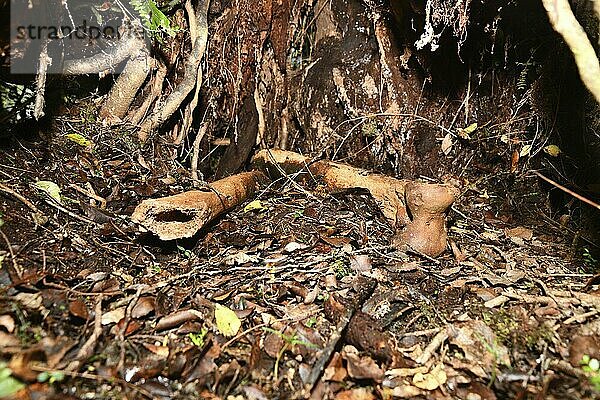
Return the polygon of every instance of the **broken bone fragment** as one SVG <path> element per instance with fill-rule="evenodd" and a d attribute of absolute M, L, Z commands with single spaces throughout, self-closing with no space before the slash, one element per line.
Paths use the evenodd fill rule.
<path fill-rule="evenodd" d="M 446 249 L 447 237 L 445 222 L 446 212 L 454 201 L 458 191 L 451 185 L 422 183 L 406 180 L 400 180 L 389 176 L 374 174 L 362 169 L 339 163 L 328 161 L 313 161 L 309 158 L 297 153 L 272 149 L 259 151 L 253 159 L 253 165 L 273 177 L 283 172 L 289 174 L 305 171 L 318 178 L 331 190 L 358 188 L 367 189 L 380 205 L 383 214 L 398 233 L 393 243 L 433 257 L 439 256 Z"/>
<path fill-rule="evenodd" d="M 411 181 L 397 179 L 384 175 L 370 173 L 366 170 L 335 162 L 323 160 L 314 162 L 309 158 L 295 152 L 273 149 L 259 151 L 252 160 L 254 167 L 264 171 L 270 177 L 280 176 L 281 171 L 291 174 L 303 171 L 309 173 L 308 176 L 318 177 L 330 190 L 351 189 L 358 188 L 367 189 L 375 199 L 379 202 L 382 213 L 389 221 L 393 228 L 399 228 L 410 222 L 406 209 L 404 197 L 404 186 Z"/>
<path fill-rule="evenodd" d="M 172 196 L 156 199 L 147 199 L 137 206 L 131 218 L 145 229 L 155 234 L 162 240 L 171 240 L 192 237 L 203 227 L 222 213 L 240 204 L 253 195 L 260 180 L 262 180 L 263 174 L 257 171 L 252 171 L 231 176 L 211 183 L 210 188 L 185 192 Z"/>
<path fill-rule="evenodd" d="M 447 211 L 453 203 L 458 190 L 448 185 L 411 182 L 405 186 L 405 194 L 406 204 L 412 221 L 404 227 L 399 236 L 399 243 L 405 245 L 414 250 L 430 256 L 435 257 L 443 253 L 447 245 L 447 234 L 445 220 Z"/>

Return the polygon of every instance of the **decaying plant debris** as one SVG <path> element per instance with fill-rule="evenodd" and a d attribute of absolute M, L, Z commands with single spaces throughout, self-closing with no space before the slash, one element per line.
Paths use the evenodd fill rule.
<path fill-rule="evenodd" d="M 381 206 L 382 212 L 393 228 L 398 230 L 397 244 L 434 257 L 442 253 L 446 248 L 446 237 L 445 214 L 458 194 L 458 190 L 449 185 L 417 183 L 406 180 L 400 180 L 387 176 L 373 173 L 343 164 L 325 161 L 313 161 L 297 153 L 278 150 L 262 150 L 253 159 L 253 164 L 274 176 L 285 174 L 298 174 L 305 170 L 315 179 L 320 179 L 331 190 L 354 189 L 360 188 L 368 190 Z"/>
<path fill-rule="evenodd" d="M 105 398 L 124 394 L 132 398 L 329 398 L 501 398 L 542 394 L 546 398 L 594 397 L 593 374 L 579 363 L 599 357 L 597 317 L 600 305 L 592 276 L 578 271 L 584 265 L 569 256 L 570 243 L 563 230 L 538 219 L 535 211 L 518 226 L 503 209 L 502 190 L 481 184 L 458 199 L 450 215 L 449 250 L 437 259 L 393 249 L 394 230 L 372 195 L 357 190 L 319 191 L 293 173 L 275 182 L 262 181 L 256 193 L 209 225 L 195 242 L 180 241 L 169 250 L 138 238 L 137 227 L 126 220 L 142 199 L 165 197 L 193 189 L 192 182 L 165 172 L 142 183 L 138 177 L 157 162 L 115 150 L 125 143 L 110 143 L 102 131 L 94 152 L 66 140 L 55 146 L 51 164 L 42 157 L 23 157 L 24 146 L 3 152 L 2 172 L 17 170 L 19 182 L 53 179 L 62 192 L 59 204 L 35 187 L 8 181 L 2 187 L 3 240 L 10 240 L 11 252 L 3 252 L 3 281 L 7 284 L 0 314 L 0 350 L 15 381 L 27 385 L 22 396 L 68 396 Z M 46 145 L 29 143 L 26 151 L 42 155 Z M 88 190 L 81 171 L 92 172 L 94 192 Z M 528 190 L 511 194 L 531 201 Z M 227 191 L 212 184 L 222 194 Z"/>
<path fill-rule="evenodd" d="M 562 172 L 569 143 L 552 143 L 554 130 L 575 134 L 593 123 L 597 107 L 574 74 L 569 49 L 548 41 L 553 33 L 542 3 L 432 0 L 403 2 L 339 0 L 225 1 L 168 2 L 169 18 L 182 29 L 163 31 L 167 45 L 146 46 L 126 39 L 109 54 L 128 64 L 120 78 L 38 79 L 35 112 L 30 116 L 18 100 L 0 121 L 15 121 L 12 132 L 0 134 L 0 394 L 19 399 L 347 399 L 565 399 L 600 398 L 600 308 L 597 243 L 578 223 L 579 202 L 557 207 L 531 168 Z M 113 66 L 104 56 L 67 61 L 65 71 L 97 73 Z M 43 114 L 43 90 L 66 99 L 34 129 L 26 125 Z M 95 89 L 72 95 L 66 86 L 91 82 Z M 61 11 L 68 3 L 52 0 Z M 597 163 L 576 173 L 597 170 Z M 140 235 L 140 226 L 155 235 Z"/>

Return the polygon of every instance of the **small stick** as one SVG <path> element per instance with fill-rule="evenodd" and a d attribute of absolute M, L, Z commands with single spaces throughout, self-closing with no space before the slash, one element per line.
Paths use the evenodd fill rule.
<path fill-rule="evenodd" d="M 0 234 L 6 243 L 7 247 L 12 259 L 13 267 L 19 279 L 22 279 L 23 274 L 21 269 L 17 262 L 16 257 L 9 240 L 2 230 L 0 230 Z"/>
<path fill-rule="evenodd" d="M 65 213 L 75 219 L 85 223 L 90 224 L 97 226 L 101 226 L 102 225 L 88 218 L 79 215 L 73 212 L 62 206 L 54 199 L 49 196 L 48 195 L 46 200 L 45 198 L 46 203 L 51 206 Z"/>
<path fill-rule="evenodd" d="M 98 339 L 102 333 L 102 304 L 103 296 L 101 296 L 96 299 L 95 312 L 94 329 L 90 336 L 79 350 L 74 361 L 68 364 L 66 368 L 67 371 L 75 371 L 79 369 L 83 363 L 85 363 L 93 354 Z"/>
<path fill-rule="evenodd" d="M 60 373 L 70 377 L 87 379 L 94 380 L 100 382 L 105 381 L 111 383 L 118 383 L 123 385 L 141 394 L 150 399 L 158 399 L 151 394 L 151 393 L 144 389 L 136 385 L 126 381 L 120 378 L 111 376 L 105 376 L 93 374 L 86 372 L 82 373 L 44 367 L 39 365 L 30 365 L 31 370 L 39 372 Z"/>
<path fill-rule="evenodd" d="M 546 177 L 537 171 L 533 171 L 537 176 L 554 186 L 563 191 L 571 195 L 581 201 L 599 210 L 600 210 L 600 205 L 576 193 L 569 189 Z"/>
<path fill-rule="evenodd" d="M 42 47 L 39 58 L 39 63 L 36 80 L 36 95 L 33 115 L 37 121 L 44 116 L 45 95 L 47 72 L 49 67 L 52 63 L 52 58 L 49 57 L 48 52 L 48 38 L 42 42 Z"/>
<path fill-rule="evenodd" d="M 99 202 L 100 204 L 100 208 L 104 210 L 105 208 L 106 210 L 107 200 L 99 196 L 95 193 L 94 194 L 93 189 L 89 190 L 87 190 L 75 184 L 68 185 L 76 191 L 90 198 Z"/>
<path fill-rule="evenodd" d="M 194 182 L 194 186 L 198 186 L 198 183 L 200 183 L 198 172 L 200 145 L 202 140 L 206 134 L 208 126 L 207 122 L 202 123 L 200 128 L 193 143 L 193 149 L 191 163 L 191 177 Z"/>
<path fill-rule="evenodd" d="M 1 183 L 0 184 L 0 191 L 4 192 L 12 196 L 23 203 L 35 213 L 38 214 L 43 215 L 43 213 L 31 202 L 22 195 L 5 185 Z"/>
<path fill-rule="evenodd" d="M 377 281 L 369 279 L 365 281 L 357 291 L 356 297 L 352 303 L 348 305 L 333 331 L 329 336 L 329 339 L 325 347 L 321 350 L 321 354 L 317 358 L 309 375 L 304 386 L 304 395 L 308 398 L 322 375 L 327 363 L 330 359 L 350 322 L 356 311 L 360 309 L 365 302 L 373 293 L 377 285 Z"/>

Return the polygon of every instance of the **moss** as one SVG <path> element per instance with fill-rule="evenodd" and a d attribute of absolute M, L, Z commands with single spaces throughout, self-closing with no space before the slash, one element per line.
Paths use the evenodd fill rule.
<path fill-rule="evenodd" d="M 536 321 L 528 318 L 524 310 L 520 309 L 502 309 L 495 312 L 483 312 L 483 318 L 484 322 L 489 325 L 496 335 L 500 343 L 513 349 L 518 348 L 534 351 L 541 350 L 545 344 L 551 341 L 554 335 L 553 329 L 544 323 L 540 324 Z"/>

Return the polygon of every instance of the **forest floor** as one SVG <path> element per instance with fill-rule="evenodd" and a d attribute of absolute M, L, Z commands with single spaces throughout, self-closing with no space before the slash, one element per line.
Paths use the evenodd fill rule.
<path fill-rule="evenodd" d="M 162 154 L 151 154 L 156 148 L 139 151 L 126 134 L 95 127 L 89 143 L 70 135 L 89 131 L 85 117 L 60 118 L 51 140 L 14 138 L 0 150 L 0 288 L 0 394 L 22 399 L 291 399 L 295 398 L 332 399 L 569 399 L 600 398 L 600 330 L 597 262 L 585 248 L 594 243 L 575 246 L 567 220 L 551 213 L 546 194 L 537 189 L 533 178 L 521 178 L 510 192 L 499 182 L 508 176 L 481 173 L 482 179 L 457 175 L 464 186 L 448 217 L 450 249 L 436 259 L 396 250 L 390 245 L 393 232 L 370 195 L 354 191 L 326 193 L 317 186 L 299 188 L 281 181 L 259 191 L 252 208 L 244 204 L 228 212 L 191 240 L 164 243 L 141 233 L 128 218 L 141 200 L 179 193 L 194 186 L 186 169 L 172 160 L 177 150 L 162 145 Z"/>

